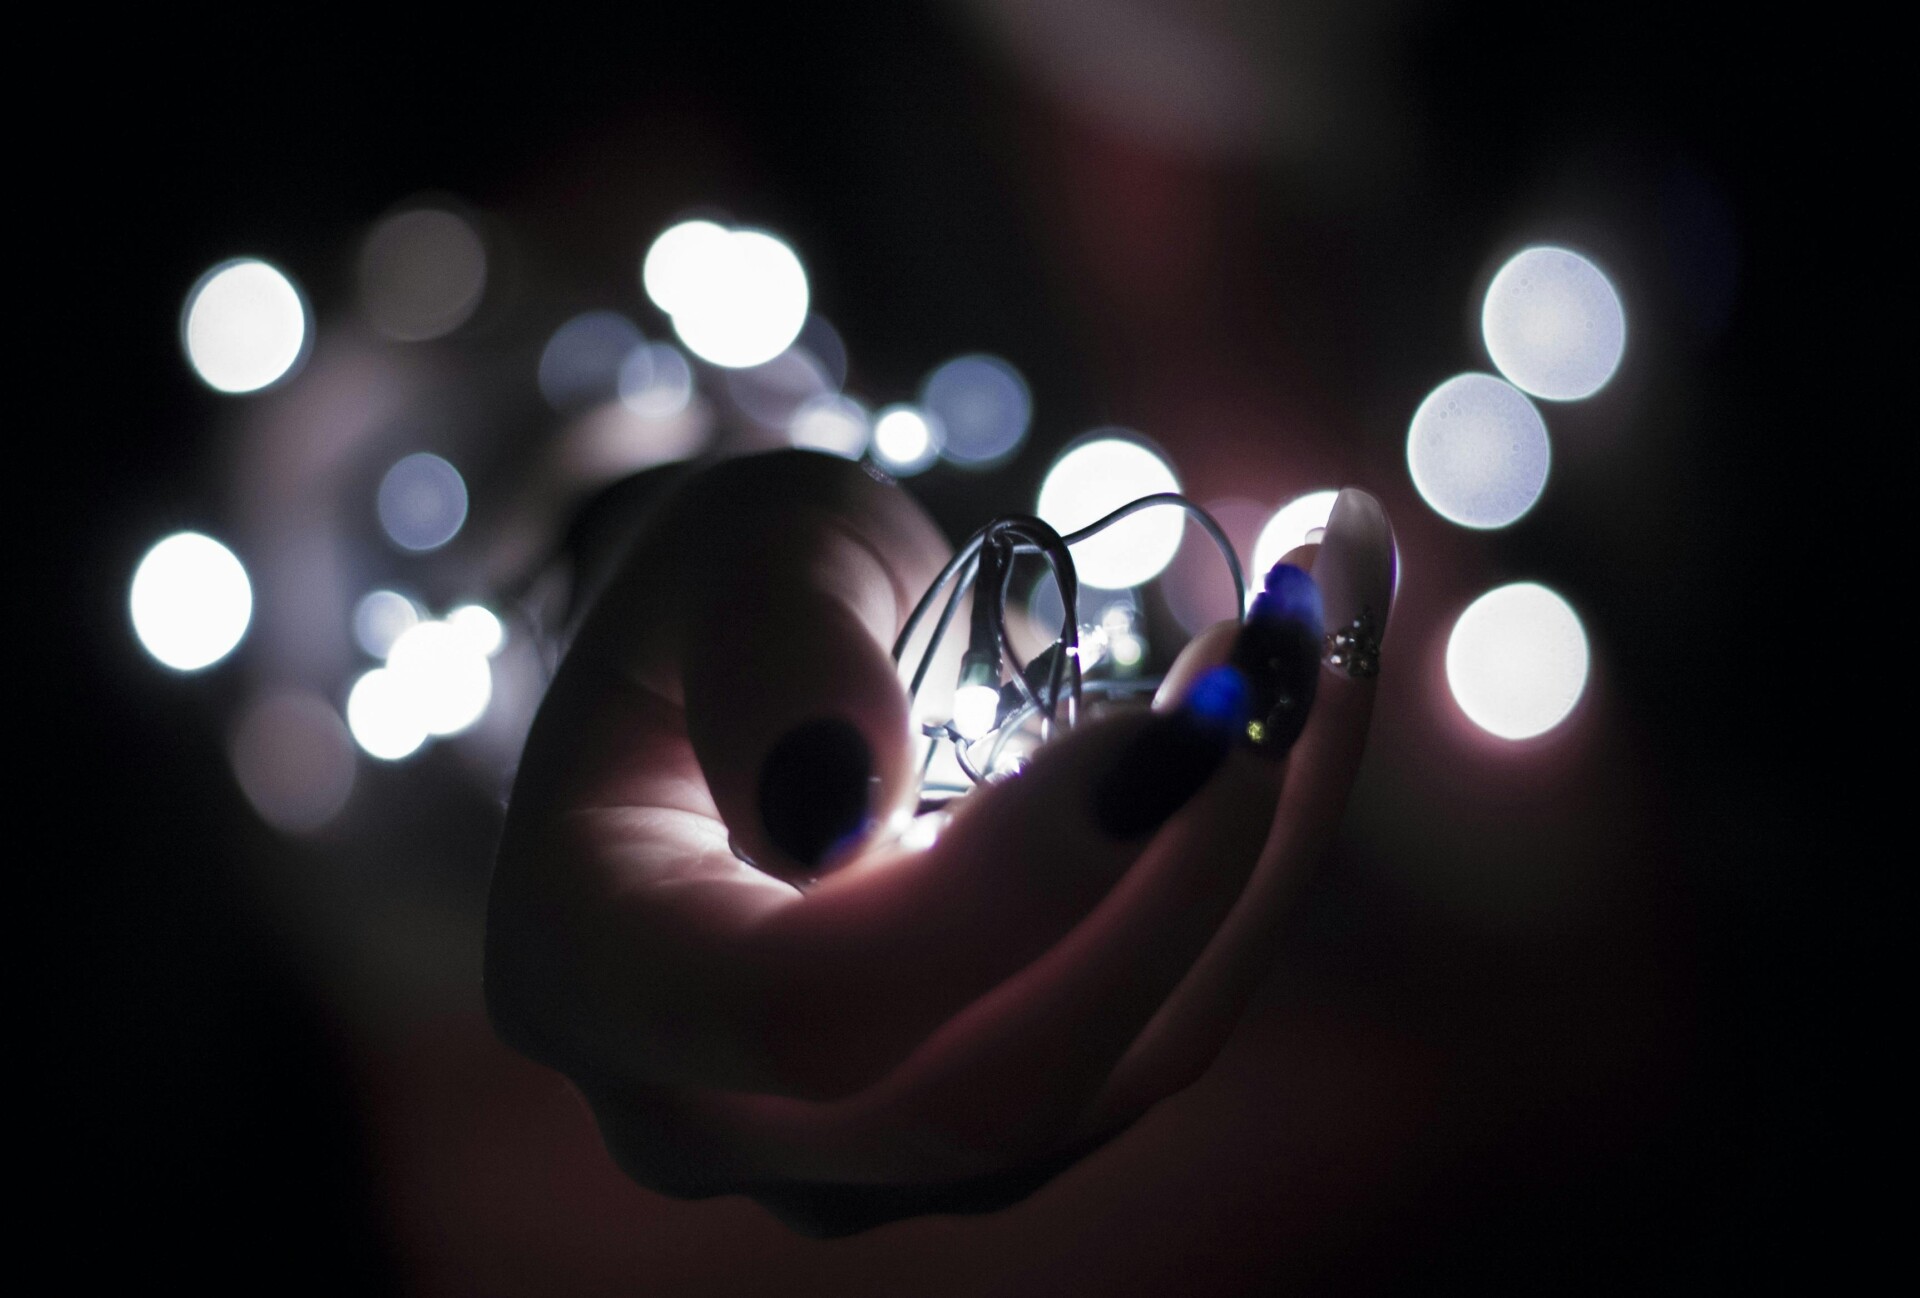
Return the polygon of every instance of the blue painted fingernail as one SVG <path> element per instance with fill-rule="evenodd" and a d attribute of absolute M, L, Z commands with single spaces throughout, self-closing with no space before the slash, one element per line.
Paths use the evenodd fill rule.
<path fill-rule="evenodd" d="M 1224 665 L 1201 677 L 1176 712 L 1154 716 L 1127 741 L 1113 764 L 1094 788 L 1094 821 L 1111 837 L 1134 839 L 1157 830 L 1206 783 L 1223 762 L 1247 722 L 1250 693 L 1239 671 Z"/>
<path fill-rule="evenodd" d="M 873 763 L 871 751 L 860 731 L 844 720 L 828 718 L 807 722 L 789 732 L 772 747 L 762 768 L 758 795 L 762 819 L 772 843 L 799 863 L 811 867 L 864 828 L 869 813 L 869 782 Z"/>
<path fill-rule="evenodd" d="M 1320 594 L 1310 575 L 1297 566 L 1278 563 L 1266 576 L 1263 592 L 1257 596 L 1234 643 L 1230 661 L 1243 675 L 1250 693 L 1244 735 L 1253 749 L 1277 757 L 1290 748 L 1305 727 L 1317 687 L 1324 621 Z"/>

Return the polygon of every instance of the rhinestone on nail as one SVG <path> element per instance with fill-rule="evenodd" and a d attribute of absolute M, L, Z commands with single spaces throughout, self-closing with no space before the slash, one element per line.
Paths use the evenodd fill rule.
<path fill-rule="evenodd" d="M 1377 627 L 1370 609 L 1363 609 L 1349 624 L 1326 633 L 1325 662 L 1355 678 L 1374 678 L 1379 670 L 1379 648 Z"/>

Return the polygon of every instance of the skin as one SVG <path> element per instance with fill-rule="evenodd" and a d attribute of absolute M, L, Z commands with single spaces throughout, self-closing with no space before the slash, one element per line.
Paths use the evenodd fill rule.
<path fill-rule="evenodd" d="M 1160 830 L 1139 841 L 1114 840 L 1093 823 L 1091 790 L 1142 715 L 1090 721 L 1041 750 L 1021 777 L 970 794 L 933 847 L 910 852 L 878 835 L 846 852 L 817 882 L 768 842 L 757 813 L 758 774 L 767 750 L 793 726 L 824 715 L 853 721 L 874 751 L 874 813 L 879 824 L 913 797 L 907 699 L 888 655 L 893 637 L 951 550 L 911 497 L 845 461 L 794 452 L 730 461 L 686 484 L 652 519 L 590 613 L 535 721 L 510 807 L 489 910 L 485 975 L 489 1013 L 507 1043 L 573 1078 L 593 1107 L 612 1155 L 636 1181 L 674 1195 L 748 1192 L 802 1230 L 833 1235 L 924 1211 L 987 1210 L 1019 1198 L 1201 1074 L 1218 1052 L 1268 965 L 1290 887 L 1335 830 L 1364 745 L 1374 686 L 1325 669 L 1306 732 L 1283 761 L 1238 750 Z M 1225 660 L 1235 628 L 1225 623 L 1196 638 L 1171 670 L 1155 707 L 1171 707 L 1204 669 Z M 1310 567 L 1311 546 L 1287 558 Z"/>

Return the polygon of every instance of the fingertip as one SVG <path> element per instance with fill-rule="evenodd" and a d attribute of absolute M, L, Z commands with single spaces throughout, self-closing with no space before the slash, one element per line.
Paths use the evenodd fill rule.
<path fill-rule="evenodd" d="M 760 767 L 757 801 L 760 820 L 770 843 L 786 857 L 808 869 L 815 869 L 861 836 L 870 821 L 875 754 L 860 729 L 843 717 L 831 716 L 805 720 L 775 741 Z"/>
<path fill-rule="evenodd" d="M 1278 562 L 1283 565 L 1290 565 L 1312 573 L 1321 547 L 1320 542 L 1312 542 L 1296 547 L 1285 554 Z"/>
<path fill-rule="evenodd" d="M 1240 624 L 1238 619 L 1230 618 L 1209 626 L 1194 637 L 1171 664 L 1154 697 L 1153 708 L 1157 711 L 1169 711 L 1177 707 L 1200 679 L 1213 669 L 1228 662 Z"/>
<path fill-rule="evenodd" d="M 906 700 L 887 654 L 852 614 L 821 601 L 797 616 L 786 639 L 772 642 L 765 633 L 713 632 L 704 651 L 686 670 L 689 736 L 736 853 L 760 868 L 788 881 L 817 875 L 911 795 L 912 763 Z M 756 625 L 779 626 L 777 618 Z"/>

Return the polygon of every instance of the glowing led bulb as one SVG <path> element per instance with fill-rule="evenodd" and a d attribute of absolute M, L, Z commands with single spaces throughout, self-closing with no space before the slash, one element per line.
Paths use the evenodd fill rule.
<path fill-rule="evenodd" d="M 954 707 L 953 724 L 962 737 L 971 740 L 979 738 L 993 729 L 997 718 L 999 699 L 999 692 L 990 685 L 972 684 L 961 687 L 956 693 Z"/>

